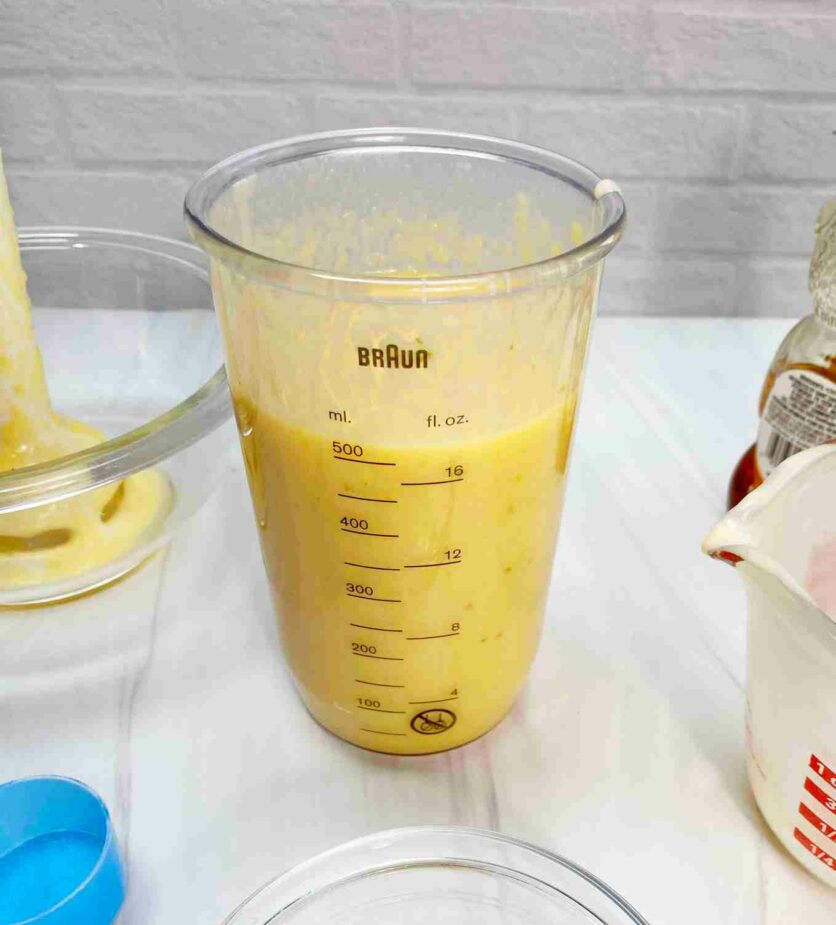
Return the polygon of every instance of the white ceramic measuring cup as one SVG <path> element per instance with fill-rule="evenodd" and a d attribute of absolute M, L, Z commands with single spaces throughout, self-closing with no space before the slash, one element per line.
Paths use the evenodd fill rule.
<path fill-rule="evenodd" d="M 749 605 L 747 704 L 747 766 L 749 779 L 762 814 L 789 852 L 815 876 L 836 888 L 836 611 L 833 601 L 836 577 L 836 445 L 822 445 L 787 459 L 762 486 L 743 500 L 704 538 L 703 551 L 736 566 L 746 585 Z"/>

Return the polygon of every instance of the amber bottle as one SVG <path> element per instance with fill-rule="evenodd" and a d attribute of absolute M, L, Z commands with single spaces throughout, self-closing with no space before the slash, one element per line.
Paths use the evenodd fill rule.
<path fill-rule="evenodd" d="M 766 375 L 759 402 L 760 422 L 756 441 L 744 454 L 733 473 L 728 490 L 728 506 L 732 507 L 766 478 L 782 461 L 800 450 L 836 439 L 836 199 L 831 199 L 820 211 L 816 227 L 816 243 L 810 266 L 810 290 L 813 302 L 813 313 L 796 324 L 782 341 Z"/>

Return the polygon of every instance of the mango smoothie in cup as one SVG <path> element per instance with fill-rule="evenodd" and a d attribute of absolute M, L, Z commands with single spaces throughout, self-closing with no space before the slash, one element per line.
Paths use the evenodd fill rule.
<path fill-rule="evenodd" d="M 233 156 L 210 170 L 186 196 L 186 220 L 193 239 L 211 255 L 213 294 L 222 329 L 238 426 L 285 656 L 300 694 L 315 720 L 337 735 L 366 749 L 398 754 L 426 754 L 459 746 L 486 733 L 508 712 L 525 680 L 538 643 L 560 516 L 576 409 L 603 258 L 617 244 L 626 218 L 616 185 L 564 157 L 514 142 L 451 133 L 381 129 L 313 136 L 272 144 Z"/>

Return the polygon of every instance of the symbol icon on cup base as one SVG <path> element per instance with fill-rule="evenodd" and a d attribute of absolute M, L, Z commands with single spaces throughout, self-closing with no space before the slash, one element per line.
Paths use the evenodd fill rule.
<path fill-rule="evenodd" d="M 423 710 L 414 716 L 410 724 L 412 729 L 416 732 L 423 735 L 435 735 L 446 731 L 453 727 L 456 721 L 456 716 L 452 711 L 445 709 Z"/>

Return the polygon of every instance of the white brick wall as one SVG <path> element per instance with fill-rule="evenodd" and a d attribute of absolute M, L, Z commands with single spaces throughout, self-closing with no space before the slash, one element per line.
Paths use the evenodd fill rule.
<path fill-rule="evenodd" d="M 0 0 L 0 134 L 20 223 L 80 223 L 122 226 L 182 237 L 181 202 L 187 185 L 204 167 L 242 147 L 288 135 L 332 128 L 394 123 L 459 129 L 521 138 L 572 155 L 622 182 L 630 214 L 629 234 L 608 267 L 602 310 L 612 313 L 701 314 L 800 314 L 807 310 L 805 278 L 816 209 L 826 196 L 836 194 L 836 0 L 141 0 Z"/>

